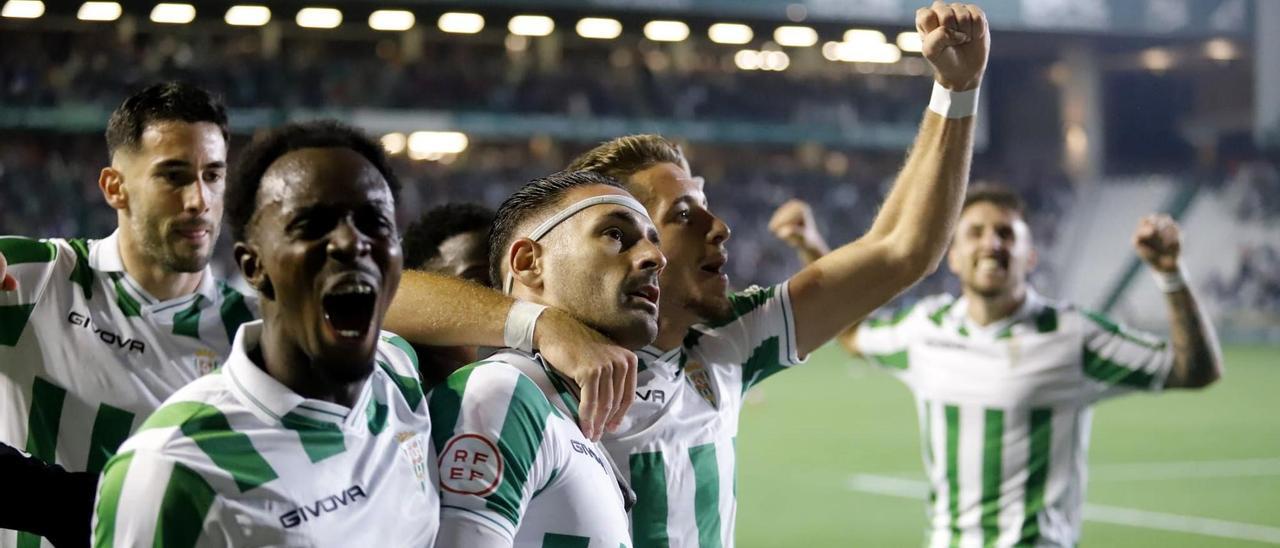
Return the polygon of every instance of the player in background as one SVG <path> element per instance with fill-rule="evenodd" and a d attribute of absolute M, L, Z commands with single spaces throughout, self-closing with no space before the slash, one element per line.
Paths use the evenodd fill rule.
<path fill-rule="evenodd" d="M 488 258 L 488 236 L 495 214 L 491 209 L 472 203 L 450 203 L 430 209 L 405 231 L 402 243 L 406 268 L 421 270 L 468 280 L 491 288 Z M 423 379 L 428 387 L 434 386 L 460 367 L 478 361 L 477 347 L 472 346 L 441 347 L 435 346 L 415 346 L 420 362 Z"/>
<path fill-rule="evenodd" d="M 402 258 L 394 218 L 399 185 L 378 142 L 334 121 L 285 126 L 262 135 L 244 150 L 227 195 L 235 258 L 242 274 L 259 295 L 264 319 L 241 325 L 230 356 L 221 369 L 184 387 L 164 402 L 108 463 L 101 480 L 94 522 L 94 546 L 432 546 L 438 525 L 438 499 L 431 471 L 430 421 L 414 354 L 406 341 L 380 329 L 401 277 Z"/>
<path fill-rule="evenodd" d="M 973 106 L 985 68 L 990 44 L 985 14 L 973 5 L 936 3 L 917 12 L 917 27 L 924 39 L 924 55 L 935 71 L 935 94 L 903 169 L 868 234 L 841 247 L 778 285 L 729 294 L 727 276 L 723 273 L 730 230 L 711 210 L 679 147 L 655 135 L 623 137 L 604 144 L 576 159 L 569 169 L 589 169 L 617 178 L 646 207 L 660 234 L 662 250 L 669 263 L 661 279 L 662 299 L 658 337 L 652 345 L 638 352 L 641 360 L 636 402 L 615 434 L 605 437 L 605 445 L 635 488 L 638 502 L 631 515 L 635 546 L 732 546 L 736 506 L 734 441 L 744 392 L 766 378 L 801 361 L 804 356 L 938 267 L 954 225 L 966 187 L 972 150 Z"/>
<path fill-rule="evenodd" d="M 925 470 L 930 482 L 928 546 L 1074 546 L 1079 542 L 1092 405 L 1104 399 L 1138 391 L 1153 392 L 1168 388 L 1203 388 L 1220 378 L 1222 366 L 1216 335 L 1182 276 L 1179 227 L 1165 214 L 1143 217 L 1132 239 L 1136 252 L 1151 269 L 1167 298 L 1172 344 L 1124 327 L 1105 316 L 1039 295 L 1026 280 L 1037 262 L 1021 199 L 1007 188 L 978 186 L 968 196 L 948 256 L 948 267 L 961 280 L 962 296 L 940 295 L 926 298 L 886 319 L 872 319 L 850 328 L 838 339 L 849 352 L 866 356 L 901 379 L 916 397 Z M 769 228 L 809 261 L 827 254 L 807 204 L 795 201 L 783 205 L 775 214 Z"/>

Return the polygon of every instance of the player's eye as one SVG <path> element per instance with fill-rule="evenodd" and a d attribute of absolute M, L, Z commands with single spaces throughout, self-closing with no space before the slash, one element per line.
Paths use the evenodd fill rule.
<path fill-rule="evenodd" d="M 625 236 L 622 230 L 616 227 L 611 227 L 604 230 L 603 235 L 615 241 L 622 242 Z"/>

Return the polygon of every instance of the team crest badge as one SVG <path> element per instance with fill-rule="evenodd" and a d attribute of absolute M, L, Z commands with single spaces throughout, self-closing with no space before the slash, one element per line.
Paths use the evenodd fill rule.
<path fill-rule="evenodd" d="M 430 485 L 428 470 L 428 456 L 422 442 L 423 437 L 414 432 L 400 432 L 394 436 L 399 445 L 400 452 L 409 462 L 416 478 L 424 491 L 435 486 Z"/>
<path fill-rule="evenodd" d="M 705 366 L 697 361 L 690 360 L 686 362 L 684 372 L 700 396 L 710 404 L 714 408 L 718 409 L 718 398 L 712 386 L 709 373 Z"/>
<path fill-rule="evenodd" d="M 211 350 L 207 349 L 200 349 L 196 351 L 191 359 L 199 376 L 204 376 L 214 371 L 221 364 L 218 355 Z"/>

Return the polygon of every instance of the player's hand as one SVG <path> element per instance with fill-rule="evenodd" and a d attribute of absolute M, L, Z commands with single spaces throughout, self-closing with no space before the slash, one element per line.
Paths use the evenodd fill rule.
<path fill-rule="evenodd" d="M 633 401 L 636 388 L 637 359 L 634 353 L 615 344 L 608 338 L 559 310 L 548 308 L 539 318 L 535 328 L 534 343 L 538 350 L 557 370 L 575 381 L 579 389 L 579 425 L 584 435 L 597 442 L 606 430 L 616 430 Z"/>
<path fill-rule="evenodd" d="M 923 41 L 922 53 L 934 68 L 936 81 L 951 91 L 962 91 L 976 88 L 980 83 L 986 67 L 990 48 L 990 37 L 987 18 L 984 12 L 975 5 L 958 3 L 946 4 L 937 0 L 930 7 L 918 9 L 916 13 L 916 27 Z"/>
<path fill-rule="evenodd" d="M 0 291 L 10 291 L 17 290 L 17 279 L 7 273 L 7 261 L 3 253 L 0 251 Z"/>
<path fill-rule="evenodd" d="M 773 214 L 768 226 L 770 231 L 778 238 L 794 249 L 802 251 L 822 249 L 826 247 L 825 242 L 817 229 L 810 204 L 798 199 L 791 199 L 779 207 Z"/>
<path fill-rule="evenodd" d="M 1177 270 L 1179 265 L 1180 245 L 1180 230 L 1176 222 L 1168 214 L 1154 214 L 1143 217 L 1140 221 L 1133 237 L 1133 244 L 1140 258 L 1152 268 L 1158 271 L 1169 273 Z"/>

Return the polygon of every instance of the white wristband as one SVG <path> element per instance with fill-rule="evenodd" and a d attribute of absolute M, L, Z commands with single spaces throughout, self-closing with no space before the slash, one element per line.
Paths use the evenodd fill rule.
<path fill-rule="evenodd" d="M 531 353 L 534 345 L 533 340 L 536 323 L 539 316 L 547 307 L 543 305 L 525 301 L 517 300 L 509 309 L 504 328 L 504 344 L 508 347 Z"/>
<path fill-rule="evenodd" d="M 951 91 L 935 81 L 929 106 L 930 110 L 946 118 L 953 119 L 963 118 L 976 115 L 978 101 L 978 87 L 965 91 Z"/>
<path fill-rule="evenodd" d="M 1178 269 L 1173 272 L 1162 272 L 1154 269 L 1150 269 L 1156 286 L 1164 293 L 1174 293 L 1182 290 L 1187 287 L 1186 278 L 1186 273 L 1180 264 Z"/>

